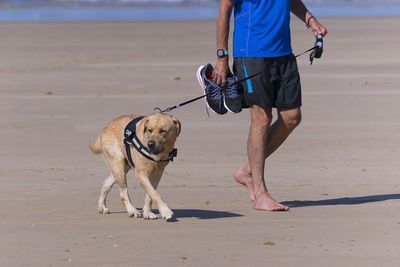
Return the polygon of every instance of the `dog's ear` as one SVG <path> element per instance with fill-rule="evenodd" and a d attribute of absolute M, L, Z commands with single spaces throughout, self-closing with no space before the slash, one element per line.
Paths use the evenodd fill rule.
<path fill-rule="evenodd" d="M 178 120 L 174 117 L 173 116 L 172 120 L 176 128 L 177 133 L 177 137 L 178 137 L 181 131 L 181 124 L 179 120 Z"/>
<path fill-rule="evenodd" d="M 143 120 L 143 135 L 147 130 L 147 125 L 149 121 L 149 118 L 147 117 L 146 116 Z"/>

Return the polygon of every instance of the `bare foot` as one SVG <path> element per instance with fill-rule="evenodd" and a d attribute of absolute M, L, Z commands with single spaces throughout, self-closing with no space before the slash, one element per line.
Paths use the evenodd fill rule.
<path fill-rule="evenodd" d="M 263 193 L 259 195 L 258 195 L 256 200 L 254 204 L 254 208 L 255 210 L 272 211 L 288 211 L 289 209 L 289 207 L 282 204 L 273 199 L 268 193 Z"/>
<path fill-rule="evenodd" d="M 242 166 L 242 167 L 235 171 L 233 175 L 233 178 L 240 184 L 246 187 L 248 191 L 249 196 L 252 201 L 254 201 L 255 190 L 254 189 L 252 177 L 250 172 L 246 170 L 244 166 Z"/>

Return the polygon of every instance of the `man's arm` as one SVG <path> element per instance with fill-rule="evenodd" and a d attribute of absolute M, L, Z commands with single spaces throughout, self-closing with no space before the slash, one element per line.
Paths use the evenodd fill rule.
<path fill-rule="evenodd" d="M 233 8 L 233 0 L 221 0 L 220 3 L 219 14 L 217 20 L 217 34 L 216 38 L 217 42 L 217 49 L 221 49 L 228 50 L 229 31 L 230 19 Z M 225 83 L 227 75 L 229 71 L 229 56 L 227 56 L 222 58 L 218 58 L 215 65 L 213 77 L 214 81 L 218 84 Z"/>
<path fill-rule="evenodd" d="M 314 35 L 320 34 L 324 37 L 327 33 L 327 29 L 321 24 L 318 21 L 308 10 L 304 4 L 301 0 L 291 0 L 291 12 L 294 14 L 305 23 L 306 23 L 307 27 L 311 28 L 313 32 Z"/>

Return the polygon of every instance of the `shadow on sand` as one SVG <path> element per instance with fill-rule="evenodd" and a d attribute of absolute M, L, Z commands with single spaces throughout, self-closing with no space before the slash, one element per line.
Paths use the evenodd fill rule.
<path fill-rule="evenodd" d="M 224 211 L 203 210 L 201 209 L 171 209 L 174 213 L 173 217 L 170 221 L 172 222 L 177 221 L 181 218 L 186 218 L 207 219 L 214 219 L 225 218 L 238 217 L 242 217 L 243 215 L 235 213 Z M 110 214 L 123 214 L 127 212 L 125 211 L 112 211 L 114 212 L 110 212 Z M 155 214 L 159 215 L 159 214 L 158 210 L 152 210 Z M 137 210 L 142 211 L 142 208 Z"/>
<path fill-rule="evenodd" d="M 174 215 L 177 219 L 182 218 L 194 218 L 192 217 L 199 219 L 214 219 L 223 218 L 240 217 L 244 215 L 225 211 L 201 210 L 203 209 L 173 209 Z"/>
<path fill-rule="evenodd" d="M 400 199 L 400 194 L 387 194 L 383 195 L 375 195 L 355 197 L 350 197 L 330 199 L 316 200 L 314 201 L 310 200 L 306 200 L 286 201 L 281 204 L 287 205 L 292 208 L 298 207 L 319 206 L 342 205 L 356 205 L 368 203 L 373 202 L 377 202 L 389 200 L 395 200 Z"/>

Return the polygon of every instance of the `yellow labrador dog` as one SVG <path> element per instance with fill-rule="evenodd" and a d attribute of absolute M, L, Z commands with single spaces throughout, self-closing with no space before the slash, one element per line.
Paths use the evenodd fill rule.
<path fill-rule="evenodd" d="M 109 213 L 106 203 L 106 198 L 113 185 L 117 183 L 120 189 L 120 198 L 126 209 L 129 217 L 142 217 L 148 219 L 154 219 L 158 217 L 151 211 L 152 201 L 156 205 L 162 218 L 167 220 L 172 218 L 173 213 L 167 205 L 161 198 L 156 189 L 160 181 L 163 172 L 167 164 L 172 160 L 175 142 L 181 130 L 181 124 L 174 116 L 164 113 L 160 113 L 146 116 L 142 118 L 134 114 L 130 115 L 120 116 L 109 123 L 99 134 L 95 142 L 90 145 L 90 149 L 96 154 L 102 153 L 111 170 L 111 174 L 104 180 L 98 203 L 98 212 L 104 214 Z M 146 192 L 145 201 L 142 214 L 133 206 L 130 200 L 127 189 L 127 181 L 126 174 L 134 163 L 135 175 L 139 178 L 139 182 Z M 127 134 L 131 134 L 136 131 L 133 140 L 131 136 L 130 143 L 126 138 Z M 130 126 L 134 129 L 127 130 L 132 123 L 136 123 L 136 125 Z"/>

